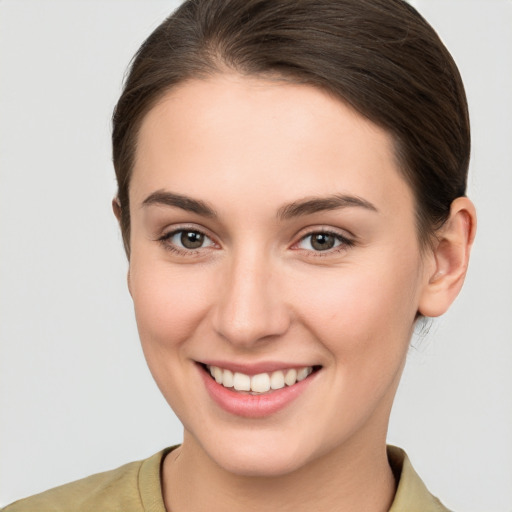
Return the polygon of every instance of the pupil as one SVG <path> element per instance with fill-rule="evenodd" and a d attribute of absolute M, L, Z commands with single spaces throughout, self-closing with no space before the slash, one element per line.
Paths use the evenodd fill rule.
<path fill-rule="evenodd" d="M 331 249 L 334 245 L 335 240 L 333 235 L 328 234 L 324 233 L 318 233 L 312 237 L 312 247 L 317 250 L 322 251 Z"/>
<path fill-rule="evenodd" d="M 204 235 L 200 233 L 192 231 L 184 231 L 181 235 L 181 242 L 184 247 L 188 249 L 195 249 L 201 247 L 203 243 L 204 239 Z"/>

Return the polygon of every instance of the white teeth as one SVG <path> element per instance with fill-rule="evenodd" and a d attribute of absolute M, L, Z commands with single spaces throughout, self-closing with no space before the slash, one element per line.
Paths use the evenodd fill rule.
<path fill-rule="evenodd" d="M 298 369 L 279 370 L 271 373 L 263 373 L 251 376 L 238 372 L 233 373 L 232 371 L 214 366 L 207 366 L 208 370 L 216 382 L 227 388 L 233 388 L 238 391 L 244 391 L 256 393 L 266 393 L 271 390 L 277 390 L 287 386 L 291 386 L 303 380 L 313 372 L 313 367 L 302 367 Z"/>
<path fill-rule="evenodd" d="M 225 369 L 223 372 L 223 378 L 222 385 L 225 387 L 233 387 L 234 377 L 233 373 L 229 370 Z"/>
<path fill-rule="evenodd" d="M 310 368 L 302 368 L 298 370 L 297 375 L 297 381 L 301 381 L 303 380 L 310 374 L 309 369 Z"/>
<path fill-rule="evenodd" d="M 270 378 L 270 385 L 271 389 L 275 390 L 283 388 L 285 385 L 284 373 L 281 371 L 277 371 L 273 372 Z"/>
<path fill-rule="evenodd" d="M 217 383 L 221 384 L 223 381 L 223 370 L 218 367 L 214 367 L 214 371 L 213 375 Z"/>
<path fill-rule="evenodd" d="M 286 385 L 290 386 L 294 384 L 295 384 L 297 377 L 297 371 L 294 369 L 289 369 L 286 373 L 284 377 L 284 382 L 285 380 Z"/>
<path fill-rule="evenodd" d="M 236 372 L 234 375 L 233 380 L 233 386 L 235 390 L 240 391 L 250 391 L 251 389 L 251 380 L 250 376 L 240 373 Z"/>
<path fill-rule="evenodd" d="M 263 373 L 252 376 L 251 381 L 251 390 L 254 392 L 264 393 L 270 390 L 270 378 L 267 373 Z"/>

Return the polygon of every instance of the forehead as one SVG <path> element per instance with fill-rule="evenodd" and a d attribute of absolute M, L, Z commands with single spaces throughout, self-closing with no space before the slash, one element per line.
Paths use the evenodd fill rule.
<path fill-rule="evenodd" d="M 134 201 L 141 201 L 154 190 L 170 188 L 175 193 L 224 196 L 230 193 L 243 194 L 249 204 L 254 196 L 256 202 L 264 196 L 267 202 L 293 200 L 297 197 L 338 192 L 359 195 L 373 202 L 393 203 L 394 198 L 412 200 L 409 188 L 398 171 L 392 137 L 385 131 L 356 112 L 338 99 L 315 87 L 274 80 L 243 77 L 238 75 L 220 75 L 204 80 L 194 80 L 184 83 L 167 93 L 144 118 L 140 129 L 130 193 Z"/>

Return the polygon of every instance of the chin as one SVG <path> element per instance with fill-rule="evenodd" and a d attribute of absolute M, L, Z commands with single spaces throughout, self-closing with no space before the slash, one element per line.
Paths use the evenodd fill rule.
<path fill-rule="evenodd" d="M 268 450 L 260 446 L 255 446 L 245 450 L 236 449 L 221 454 L 211 453 L 210 455 L 216 463 L 226 471 L 240 476 L 251 477 L 277 477 L 289 474 L 301 468 L 307 462 L 297 453 L 289 453 L 283 449 L 277 450 L 276 449 Z"/>
<path fill-rule="evenodd" d="M 298 470 L 304 466 L 311 460 L 315 458 L 308 448 L 307 443 L 288 435 L 271 431 L 264 432 L 255 430 L 244 433 L 234 433 L 224 439 L 206 439 L 200 444 L 211 460 L 227 472 L 241 476 L 252 477 L 277 477 L 286 475 Z"/>

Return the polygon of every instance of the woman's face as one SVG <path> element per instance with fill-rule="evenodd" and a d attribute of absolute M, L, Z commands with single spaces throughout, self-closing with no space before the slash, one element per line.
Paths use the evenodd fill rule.
<path fill-rule="evenodd" d="M 405 358 L 419 302 L 428 279 L 428 256 L 422 257 L 418 244 L 412 192 L 397 170 L 390 135 L 334 98 L 311 86 L 228 75 L 203 80 L 190 81 L 169 92 L 147 115 L 141 127 L 130 193 L 131 213 L 131 254 L 129 284 L 145 356 L 159 388 L 184 425 L 186 441 L 229 471 L 249 475 L 278 475 L 297 469 L 327 454 L 384 445 L 388 417 Z"/>

